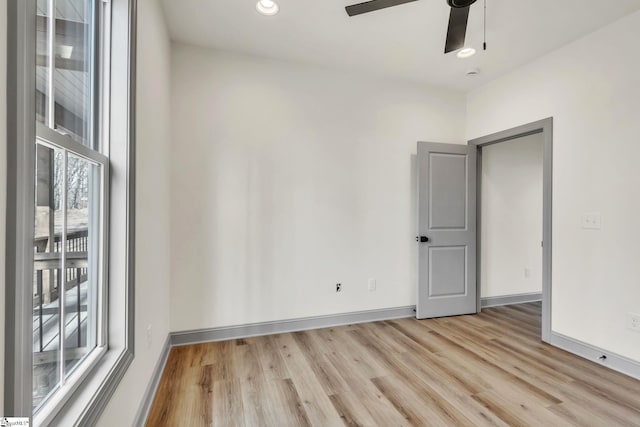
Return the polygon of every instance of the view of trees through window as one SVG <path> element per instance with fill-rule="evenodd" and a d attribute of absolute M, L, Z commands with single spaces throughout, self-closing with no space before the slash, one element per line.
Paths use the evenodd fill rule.
<path fill-rule="evenodd" d="M 68 173 L 68 184 L 69 190 L 67 194 L 67 209 L 75 210 L 87 208 L 87 199 L 86 195 L 88 192 L 89 171 L 87 162 L 73 157 L 68 159 L 67 169 Z M 63 180 L 60 166 L 56 165 L 55 169 L 54 184 L 54 200 L 61 201 L 56 195 L 61 195 L 63 190 Z M 58 204 L 53 208 L 57 210 L 62 207 Z M 59 157 L 57 160 L 62 161 Z"/>

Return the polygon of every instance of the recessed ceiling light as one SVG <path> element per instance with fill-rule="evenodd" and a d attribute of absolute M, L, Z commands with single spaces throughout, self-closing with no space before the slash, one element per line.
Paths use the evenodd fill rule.
<path fill-rule="evenodd" d="M 461 49 L 457 54 L 457 57 L 460 58 L 467 58 L 473 56 L 476 52 L 476 50 L 475 49 L 471 47 Z"/>
<path fill-rule="evenodd" d="M 270 16 L 274 15 L 278 13 L 279 9 L 278 5 L 272 0 L 259 0 L 256 5 L 256 9 L 259 13 L 263 15 Z"/>

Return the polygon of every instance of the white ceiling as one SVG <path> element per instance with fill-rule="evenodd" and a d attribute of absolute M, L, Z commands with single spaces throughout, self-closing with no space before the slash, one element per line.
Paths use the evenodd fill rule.
<path fill-rule="evenodd" d="M 466 42 L 479 51 L 474 57 L 463 60 L 456 58 L 455 54 L 443 55 L 449 10 L 445 0 L 422 0 L 354 17 L 347 17 L 344 7 L 359 0 L 277 0 L 281 13 L 272 17 L 260 16 L 255 9 L 256 0 L 163 0 L 172 39 L 178 42 L 287 60 L 311 63 L 361 72 L 391 76 L 459 90 L 470 90 L 511 70 L 611 22 L 640 9 L 640 0 L 487 0 L 487 52 L 482 52 L 483 16 L 483 0 L 478 0 L 471 8 Z M 474 77 L 465 76 L 465 70 L 478 67 L 482 73 Z"/>

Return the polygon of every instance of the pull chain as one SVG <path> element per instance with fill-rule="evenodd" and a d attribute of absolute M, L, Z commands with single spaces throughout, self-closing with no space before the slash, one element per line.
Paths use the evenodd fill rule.
<path fill-rule="evenodd" d="M 483 50 L 485 51 L 487 50 L 486 35 L 486 0 L 484 0 L 484 35 L 483 46 Z"/>

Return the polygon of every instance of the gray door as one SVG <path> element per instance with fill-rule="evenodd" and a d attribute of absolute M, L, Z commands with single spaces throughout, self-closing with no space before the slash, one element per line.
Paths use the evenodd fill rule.
<path fill-rule="evenodd" d="M 417 318 L 426 318 L 477 313 L 476 265 L 476 146 L 418 142 L 418 231 L 419 258 Z"/>

